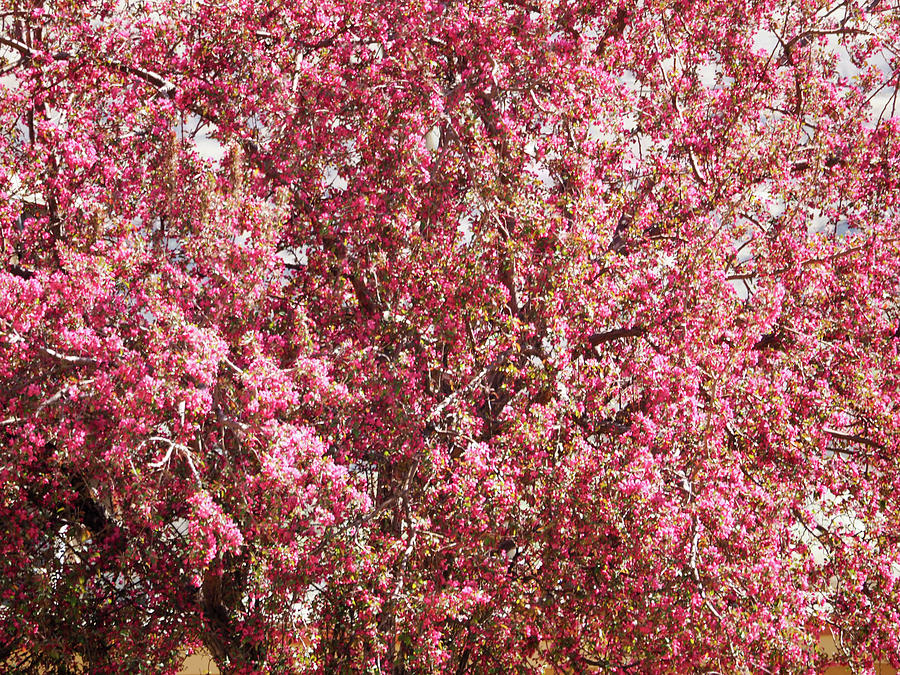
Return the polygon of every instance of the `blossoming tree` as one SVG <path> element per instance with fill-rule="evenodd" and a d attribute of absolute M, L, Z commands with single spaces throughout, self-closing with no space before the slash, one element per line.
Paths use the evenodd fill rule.
<path fill-rule="evenodd" d="M 548 665 L 577 672 L 807 672 L 821 663 L 816 637 L 830 629 L 845 663 L 900 660 L 900 359 L 900 274 L 898 60 L 900 11 L 887 0 L 800 2 L 501 0 L 322 3 L 318 0 L 4 0 L 0 13 L 0 661 L 21 672 L 173 672 L 186 650 L 205 649 L 224 672 L 537 672 Z"/>

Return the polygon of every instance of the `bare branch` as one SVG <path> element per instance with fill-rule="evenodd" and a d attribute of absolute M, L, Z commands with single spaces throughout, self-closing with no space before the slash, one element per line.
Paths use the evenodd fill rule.
<path fill-rule="evenodd" d="M 608 331 L 591 335 L 588 340 L 591 347 L 596 347 L 603 344 L 626 338 L 642 336 L 647 332 L 645 328 L 638 326 L 614 329 Z"/>
<path fill-rule="evenodd" d="M 826 427 L 822 429 L 823 432 L 837 439 L 858 443 L 870 447 L 883 450 L 886 449 L 884 445 L 871 439 L 855 434 L 843 432 Z"/>

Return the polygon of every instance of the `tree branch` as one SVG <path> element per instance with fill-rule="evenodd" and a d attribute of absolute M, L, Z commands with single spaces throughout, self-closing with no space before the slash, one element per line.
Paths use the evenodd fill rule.
<path fill-rule="evenodd" d="M 610 342 L 631 337 L 638 337 L 647 333 L 646 329 L 640 326 L 634 326 L 632 327 L 615 329 L 600 333 L 595 333 L 588 338 L 588 342 L 592 348 Z"/>
<path fill-rule="evenodd" d="M 856 443 L 877 449 L 884 450 L 886 446 L 871 439 L 855 434 L 843 432 L 826 427 L 821 430 L 831 436 L 838 439 Z"/>

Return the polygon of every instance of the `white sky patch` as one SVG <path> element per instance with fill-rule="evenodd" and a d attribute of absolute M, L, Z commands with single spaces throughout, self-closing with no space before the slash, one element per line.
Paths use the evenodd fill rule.
<path fill-rule="evenodd" d="M 718 82 L 718 69 L 714 63 L 704 63 L 698 67 L 697 72 L 700 83 L 705 87 L 711 89 L 715 87 Z"/>
<path fill-rule="evenodd" d="M 211 137 L 207 131 L 201 131 L 194 137 L 194 145 L 197 152 L 200 157 L 216 164 L 221 163 L 226 153 L 225 147 L 217 140 Z"/>
<path fill-rule="evenodd" d="M 779 42 L 778 38 L 774 32 L 766 30 L 760 30 L 752 37 L 752 50 L 757 53 L 774 54 L 779 47 Z"/>
<path fill-rule="evenodd" d="M 322 187 L 329 190 L 333 190 L 339 192 L 343 192 L 347 190 L 348 186 L 348 182 L 339 172 L 337 168 L 333 167 L 328 167 L 324 170 L 323 177 L 323 182 Z"/>
<path fill-rule="evenodd" d="M 458 223 L 458 231 L 461 237 L 461 244 L 464 246 L 468 245 L 473 239 L 473 230 L 472 226 L 477 215 L 472 215 L 466 214 L 461 216 Z"/>

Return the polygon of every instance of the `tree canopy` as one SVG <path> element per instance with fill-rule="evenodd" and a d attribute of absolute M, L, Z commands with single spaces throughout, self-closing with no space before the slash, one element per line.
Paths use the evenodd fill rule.
<path fill-rule="evenodd" d="M 862 668 L 880 658 L 900 667 L 900 358 L 900 224 L 898 220 L 900 9 L 888 0 L 798 1 L 370 0 L 4 0 L 0 12 L 0 662 L 18 672 L 174 672 L 187 649 L 207 649 L 222 672 L 439 673 L 538 672 L 548 665 L 575 672 L 807 672 L 823 664 L 815 640 L 830 629 L 842 660 Z"/>

